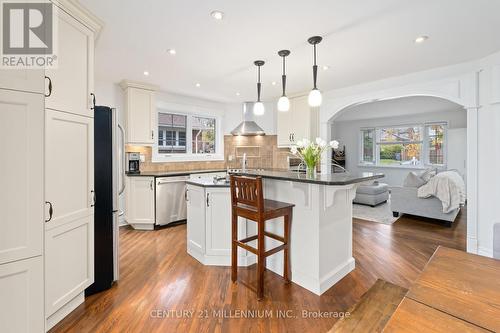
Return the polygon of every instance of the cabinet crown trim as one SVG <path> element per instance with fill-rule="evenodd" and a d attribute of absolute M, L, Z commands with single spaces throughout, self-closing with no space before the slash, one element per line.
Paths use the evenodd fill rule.
<path fill-rule="evenodd" d="M 126 80 L 122 80 L 119 84 L 121 88 L 125 90 L 128 88 L 135 88 L 147 90 L 155 91 L 159 90 L 159 87 L 155 85 L 150 84 L 136 81 Z"/>
<path fill-rule="evenodd" d="M 105 22 L 91 12 L 77 1 L 75 0 L 51 0 L 52 3 L 72 16 L 83 24 L 88 28 L 94 33 L 94 39 L 97 40 Z"/>

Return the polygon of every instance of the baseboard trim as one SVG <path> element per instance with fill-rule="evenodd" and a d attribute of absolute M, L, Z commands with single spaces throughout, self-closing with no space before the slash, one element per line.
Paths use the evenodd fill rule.
<path fill-rule="evenodd" d="M 155 225 L 153 224 L 129 224 L 133 229 L 143 231 L 150 231 L 154 230 Z"/>
<path fill-rule="evenodd" d="M 326 276 L 321 279 L 319 288 L 320 290 L 320 295 L 329 289 L 344 277 L 348 274 L 355 269 L 355 260 L 351 257 L 344 263 L 338 266 L 329 272 Z"/>
<path fill-rule="evenodd" d="M 75 297 L 46 319 L 45 330 L 48 331 L 52 328 L 69 314 L 81 304 L 84 302 L 84 291 Z"/>
<path fill-rule="evenodd" d="M 477 254 L 479 255 L 488 257 L 493 258 L 493 250 L 488 248 L 479 246 L 478 249 Z"/>
<path fill-rule="evenodd" d="M 198 250 L 188 247 L 186 252 L 202 264 L 208 266 L 224 266 L 228 267 L 231 266 L 231 256 L 226 256 L 218 255 L 220 256 L 212 255 L 201 254 Z M 245 267 L 250 266 L 256 263 L 256 256 L 238 256 L 238 267 Z"/>

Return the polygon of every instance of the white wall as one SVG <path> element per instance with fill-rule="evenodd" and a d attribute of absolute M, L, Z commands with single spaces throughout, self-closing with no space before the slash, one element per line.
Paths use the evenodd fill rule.
<path fill-rule="evenodd" d="M 401 186 L 407 174 L 410 170 L 408 168 L 396 167 L 375 167 L 359 166 L 360 155 L 359 136 L 360 127 L 369 127 L 388 126 L 402 124 L 417 124 L 426 122 L 447 121 L 449 129 L 462 128 L 466 128 L 466 110 L 457 108 L 455 111 L 447 111 L 427 113 L 402 115 L 394 117 L 340 121 L 335 121 L 332 126 L 332 138 L 338 140 L 342 146 L 345 145 L 346 149 L 346 169 L 353 173 L 366 172 L 382 172 L 386 175 L 382 181 L 392 186 Z M 456 155 L 466 156 L 466 145 L 459 147 L 447 147 L 448 152 L 453 151 Z M 346 112 L 357 112 L 355 107 Z M 448 166 L 449 169 L 454 167 Z"/>

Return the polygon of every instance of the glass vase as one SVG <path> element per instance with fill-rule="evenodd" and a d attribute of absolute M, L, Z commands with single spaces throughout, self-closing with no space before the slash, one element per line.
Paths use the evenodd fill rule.
<path fill-rule="evenodd" d="M 313 165 L 306 165 L 306 174 L 307 178 L 315 178 L 316 176 L 316 166 L 315 164 Z"/>

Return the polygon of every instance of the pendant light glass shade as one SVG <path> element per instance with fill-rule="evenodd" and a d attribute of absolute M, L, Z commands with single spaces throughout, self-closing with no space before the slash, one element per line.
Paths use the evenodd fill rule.
<path fill-rule="evenodd" d="M 308 104 L 312 107 L 319 107 L 322 103 L 322 96 L 321 92 L 317 89 L 313 89 L 309 94 L 308 99 Z"/>
<path fill-rule="evenodd" d="M 282 112 L 286 112 L 289 111 L 290 107 L 290 102 L 287 96 L 281 96 L 278 101 L 277 105 L 278 111 Z"/>
<path fill-rule="evenodd" d="M 287 96 L 286 95 L 286 73 L 285 58 L 290 54 L 290 50 L 282 50 L 278 52 L 278 55 L 282 57 L 282 67 L 283 65 L 282 71 L 283 69 L 282 76 L 282 95 L 279 99 L 277 105 L 277 109 L 281 112 L 285 112 L 289 111 L 290 107 L 290 102 Z"/>
<path fill-rule="evenodd" d="M 254 115 L 258 116 L 262 116 L 265 112 L 265 108 L 263 103 L 262 103 L 260 99 L 261 91 L 261 80 L 260 73 L 261 66 L 263 66 L 265 62 L 261 60 L 258 60 L 253 63 L 258 67 L 258 72 L 257 93 L 257 100 L 255 104 L 254 103 L 253 111 Z"/>
<path fill-rule="evenodd" d="M 256 102 L 253 107 L 253 111 L 254 115 L 259 116 L 265 115 L 264 114 L 265 112 L 265 108 L 263 103 L 261 102 Z"/>
<path fill-rule="evenodd" d="M 310 38 L 309 37 L 308 41 L 313 47 L 314 54 L 313 59 L 313 88 L 310 93 L 308 97 L 308 104 L 312 107 L 318 107 L 321 105 L 322 101 L 322 97 L 321 93 L 317 87 L 317 73 L 318 67 L 316 62 L 317 58 L 316 51 L 316 45 L 320 43 L 322 41 L 322 37 L 318 36 L 314 36 Z"/>

